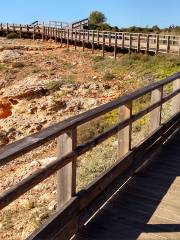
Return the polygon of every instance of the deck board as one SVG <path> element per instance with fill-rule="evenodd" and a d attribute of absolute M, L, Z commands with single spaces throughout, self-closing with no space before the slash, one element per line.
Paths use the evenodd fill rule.
<path fill-rule="evenodd" d="M 111 239 L 124 240 L 164 240 L 162 239 L 175 240 L 180 239 L 180 205 L 179 201 L 180 197 L 180 129 L 171 140 L 171 141 L 165 144 L 149 166 L 137 174 L 128 185 L 123 192 L 119 191 L 90 222 L 86 224 L 80 232 L 76 235 L 75 240 L 113 240 Z"/>

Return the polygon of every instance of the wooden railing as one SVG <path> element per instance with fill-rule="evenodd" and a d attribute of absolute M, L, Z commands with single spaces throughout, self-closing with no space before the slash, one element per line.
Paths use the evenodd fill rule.
<path fill-rule="evenodd" d="M 142 51 L 144 52 L 165 53 L 180 54 L 180 36 L 176 35 L 150 34 L 139 33 L 119 32 L 97 31 L 92 30 L 72 29 L 76 27 L 76 25 L 72 28 L 68 27 L 67 23 L 57 22 L 51 22 L 51 25 L 43 23 L 43 24 L 38 23 L 38 26 L 21 25 L 9 24 L 0 24 L 0 33 L 19 32 L 21 37 L 22 33 L 27 33 L 34 38 L 41 36 L 44 41 L 50 39 L 63 43 L 63 42 L 67 43 L 67 48 L 71 42 L 76 48 L 77 44 L 82 44 L 83 49 L 87 46 L 91 45 L 92 49 L 92 52 L 94 52 L 95 46 L 101 46 L 102 50 L 103 57 L 106 47 L 114 48 L 114 56 L 116 59 L 117 53 L 117 49 L 128 50 L 129 52 L 134 51 L 138 52 Z"/>
<path fill-rule="evenodd" d="M 72 29 L 81 29 L 82 30 L 86 28 L 87 29 L 89 25 L 89 19 L 87 18 L 79 21 L 75 21 L 77 22 L 72 23 Z"/>
<path fill-rule="evenodd" d="M 136 91 L 131 94 L 88 111 L 79 115 L 66 120 L 9 145 L 0 150 L 0 166 L 5 165 L 18 157 L 35 149 L 53 139 L 57 138 L 57 159 L 41 169 L 35 172 L 12 187 L 0 195 L 0 209 L 2 209 L 22 195 L 47 178 L 58 171 L 57 180 L 57 190 L 58 210 L 41 228 L 33 233 L 28 239 L 59 239 L 70 239 L 78 230 L 98 209 L 107 199 L 118 186 L 125 183 L 134 172 L 146 162 L 147 158 L 151 156 L 160 146 L 180 125 L 180 73 L 177 73 L 172 76 L 144 88 Z M 118 158 L 116 163 L 87 187 L 80 192 L 76 194 L 76 161 L 78 157 L 95 147 L 118 132 Z M 109 129 L 95 137 L 84 143 L 77 145 L 77 130 L 79 126 L 107 113 L 118 108 L 120 112 L 119 122 Z M 136 146 L 132 147 L 131 141 L 132 137 L 132 124 L 149 113 L 150 115 L 151 130 L 147 138 L 146 138 Z M 143 110 L 133 113 L 133 102 L 137 99 L 151 92 L 151 104 Z M 163 104 L 172 99 L 172 105 L 171 109 L 172 115 L 167 121 L 162 124 L 161 120 L 162 108 Z M 173 92 L 169 94 L 164 94 L 165 87 L 171 83 L 173 84 Z"/>

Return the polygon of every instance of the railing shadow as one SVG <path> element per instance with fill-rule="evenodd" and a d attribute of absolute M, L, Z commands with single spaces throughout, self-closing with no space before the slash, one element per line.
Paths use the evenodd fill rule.
<path fill-rule="evenodd" d="M 178 196 L 180 196 L 180 180 L 178 183 L 177 179 L 180 175 L 180 130 L 170 142 L 165 145 L 154 159 L 150 166 L 141 172 L 131 181 L 123 192 L 119 191 L 103 208 L 80 232 L 76 238 L 77 240 L 84 239 L 93 239 L 106 240 L 117 239 L 130 240 L 141 239 L 145 240 L 156 239 L 167 239 L 168 234 L 172 234 L 170 239 L 179 239 L 174 237 L 179 233 L 180 238 L 180 206 L 178 202 Z"/>

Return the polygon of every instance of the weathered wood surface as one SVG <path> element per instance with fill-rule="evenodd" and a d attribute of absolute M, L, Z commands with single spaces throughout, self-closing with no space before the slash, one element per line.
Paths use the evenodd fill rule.
<path fill-rule="evenodd" d="M 77 235 L 73 240 L 109 240 L 113 239 L 134 240 L 136 239 L 141 240 L 169 239 L 174 240 L 180 240 L 180 207 L 179 203 L 180 195 L 180 144 L 180 129 L 178 132 L 169 143 L 165 144 L 149 166 L 144 170 L 136 175 L 127 185 L 123 191 L 119 191 L 99 212 Z"/>
<path fill-rule="evenodd" d="M 103 56 L 106 47 L 114 47 L 114 56 L 116 59 L 117 52 L 117 48 L 130 51 L 133 50 L 139 52 L 139 51 L 159 53 L 165 53 L 180 54 L 180 36 L 176 35 L 151 34 L 139 33 L 117 32 L 102 31 L 84 30 L 81 29 L 83 24 L 88 25 L 86 23 L 86 19 L 85 22 L 81 21 L 73 24 L 71 29 L 66 23 L 52 21 L 47 24 L 40 24 L 35 27 L 35 31 L 34 36 L 37 37 L 44 35 L 46 39 L 53 39 L 59 41 L 63 40 L 65 42 L 70 41 L 74 45 L 78 43 L 84 46 L 91 43 L 93 51 L 95 45 L 102 46 Z M 0 33 L 19 32 L 20 34 L 27 33 L 32 37 L 34 31 L 32 25 L 23 25 L 11 24 L 0 24 Z M 67 35 L 68 31 L 69 31 L 71 37 L 68 40 Z M 54 28 L 57 31 L 53 31 L 53 35 L 49 34 Z M 76 28 L 80 27 L 77 32 L 72 28 Z M 63 33 L 60 38 L 61 31 Z M 84 35 L 84 41 L 82 39 Z"/>

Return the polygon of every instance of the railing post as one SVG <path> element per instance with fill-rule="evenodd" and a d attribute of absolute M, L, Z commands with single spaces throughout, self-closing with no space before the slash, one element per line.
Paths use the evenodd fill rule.
<path fill-rule="evenodd" d="M 172 100 L 172 114 L 175 114 L 179 112 L 180 110 L 180 94 L 177 94 Z M 174 92 L 180 89 L 180 79 L 176 79 L 173 83 L 173 90 Z"/>
<path fill-rule="evenodd" d="M 44 40 L 45 36 L 44 38 L 45 34 L 45 30 L 44 23 L 43 21 L 42 32 L 42 41 L 44 41 Z"/>
<path fill-rule="evenodd" d="M 19 36 L 21 40 L 22 34 L 22 27 L 20 23 L 20 29 Z"/>
<path fill-rule="evenodd" d="M 115 33 L 115 39 L 114 52 L 114 59 L 116 59 L 117 55 L 117 33 Z"/>
<path fill-rule="evenodd" d="M 60 47 L 62 47 L 63 43 L 63 33 L 61 28 L 60 37 Z"/>
<path fill-rule="evenodd" d="M 147 34 L 147 41 L 146 52 L 148 55 L 149 49 L 149 34 Z"/>
<path fill-rule="evenodd" d="M 159 34 L 157 34 L 156 37 L 156 55 L 159 51 Z"/>
<path fill-rule="evenodd" d="M 111 32 L 109 32 L 109 48 L 111 45 Z M 116 35 L 118 34 L 116 33 L 115 33 Z"/>
<path fill-rule="evenodd" d="M 105 36 L 103 31 L 102 33 L 102 55 L 104 58 L 105 46 Z"/>
<path fill-rule="evenodd" d="M 167 53 L 169 53 L 170 49 L 170 36 L 167 36 Z"/>
<path fill-rule="evenodd" d="M 97 31 L 97 44 L 99 44 L 99 31 Z"/>
<path fill-rule="evenodd" d="M 130 122 L 129 126 L 126 127 L 118 132 L 118 158 L 120 158 L 126 154 L 131 148 L 131 137 L 132 125 Z M 129 118 L 131 118 L 132 114 L 132 102 L 129 102 L 129 103 L 121 107 L 120 106 L 119 115 L 119 120 L 121 121 L 125 120 Z"/>
<path fill-rule="evenodd" d="M 151 110 L 150 117 L 150 131 L 152 131 L 152 132 L 158 128 L 160 126 L 161 122 L 161 115 L 162 105 L 158 107 L 152 111 Z M 162 100 L 163 94 L 163 87 L 160 87 L 160 88 L 153 90 L 151 94 L 151 104 L 155 104 L 157 102 Z"/>
<path fill-rule="evenodd" d="M 69 49 L 69 28 L 67 31 L 67 49 Z"/>
<path fill-rule="evenodd" d="M 94 53 L 94 29 L 92 32 L 92 53 Z"/>
<path fill-rule="evenodd" d="M 35 39 L 35 26 L 33 26 L 33 42 Z"/>
<path fill-rule="evenodd" d="M 129 54 L 131 54 L 132 46 L 132 34 L 130 32 L 129 37 Z"/>
<path fill-rule="evenodd" d="M 83 52 L 85 49 L 85 31 L 83 29 L 83 38 L 82 42 Z"/>
<path fill-rule="evenodd" d="M 138 34 L 137 41 L 137 52 L 140 52 L 140 44 L 141 36 L 142 35 Z"/>
<path fill-rule="evenodd" d="M 55 41 L 57 44 L 57 26 L 55 29 Z"/>
<path fill-rule="evenodd" d="M 122 35 L 122 51 L 124 48 L 125 36 L 123 32 Z"/>
<path fill-rule="evenodd" d="M 77 30 L 75 28 L 75 43 L 74 41 L 75 47 L 75 51 L 77 48 Z"/>
<path fill-rule="evenodd" d="M 76 159 L 74 158 L 71 163 L 68 164 L 60 170 L 58 171 L 57 176 L 57 198 L 58 208 L 59 208 L 65 205 L 71 198 L 71 197 L 75 195 L 76 191 Z M 66 154 L 67 154 L 75 149 L 77 145 L 77 130 L 76 128 L 60 136 L 57 141 L 57 157 L 59 158 Z"/>

